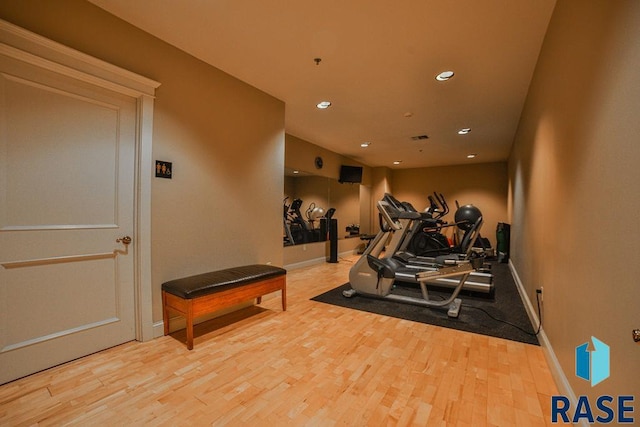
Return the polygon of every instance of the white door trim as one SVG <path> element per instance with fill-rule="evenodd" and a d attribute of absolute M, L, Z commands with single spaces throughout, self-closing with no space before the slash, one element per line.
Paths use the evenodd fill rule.
<path fill-rule="evenodd" d="M 136 164 L 134 236 L 135 278 L 136 339 L 144 342 L 153 338 L 151 260 L 151 179 L 154 169 L 152 163 L 152 146 L 153 112 L 155 90 L 160 83 L 108 63 L 50 40 L 0 19 L 0 54 L 79 80 L 135 98 L 138 105 L 137 117 Z"/>

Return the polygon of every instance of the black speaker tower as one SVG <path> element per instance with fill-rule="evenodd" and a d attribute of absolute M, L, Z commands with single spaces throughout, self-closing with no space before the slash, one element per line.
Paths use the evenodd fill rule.
<path fill-rule="evenodd" d="M 335 212 L 335 208 L 330 208 L 327 212 L 326 216 L 327 220 L 327 229 L 329 244 L 329 255 L 326 260 L 329 263 L 338 263 L 338 224 L 337 219 L 333 219 L 332 217 Z"/>

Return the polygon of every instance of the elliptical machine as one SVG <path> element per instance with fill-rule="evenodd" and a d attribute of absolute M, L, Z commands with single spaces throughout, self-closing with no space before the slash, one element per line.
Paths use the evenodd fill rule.
<path fill-rule="evenodd" d="M 396 247 L 403 237 L 403 229 L 402 220 L 415 220 L 420 219 L 420 213 L 407 210 L 399 201 L 389 194 L 385 194 L 383 200 L 377 202 L 377 207 L 382 217 L 381 228 L 379 232 L 360 258 L 352 267 L 349 274 L 351 288 L 342 292 L 345 297 L 351 297 L 358 295 L 387 299 L 405 303 L 429 307 L 448 307 L 448 317 L 458 317 L 462 300 L 457 298 L 471 272 L 481 267 L 483 261 L 481 257 L 471 257 L 467 260 L 444 264 L 432 263 L 432 269 L 427 271 L 416 270 L 415 279 L 420 285 L 422 298 L 409 297 L 392 293 L 397 270 L 403 268 L 402 264 L 393 258 L 393 253 L 381 256 L 390 237 L 389 247 Z M 430 300 L 428 292 L 426 282 L 445 277 L 458 277 L 458 283 L 447 300 Z"/>
<path fill-rule="evenodd" d="M 443 195 L 435 192 L 428 196 L 429 206 L 422 215 L 421 219 L 414 223 L 405 240 L 399 250 L 403 252 L 407 251 L 417 256 L 428 256 L 433 257 L 450 252 L 450 246 L 449 241 L 446 236 L 442 233 L 442 228 L 450 226 L 442 218 L 449 213 L 449 207 Z"/>

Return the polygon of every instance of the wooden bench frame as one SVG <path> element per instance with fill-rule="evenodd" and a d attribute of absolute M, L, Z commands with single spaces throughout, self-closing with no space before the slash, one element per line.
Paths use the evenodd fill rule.
<path fill-rule="evenodd" d="M 257 304 L 261 304 L 262 296 L 280 290 L 282 299 L 282 309 L 286 312 L 286 275 L 284 275 L 253 282 L 245 283 L 218 291 L 214 290 L 209 294 L 190 299 L 182 298 L 162 290 L 163 309 L 164 335 L 169 335 L 169 315 L 171 311 L 178 313 L 186 319 L 187 346 L 188 350 L 193 350 L 193 335 L 194 319 L 200 316 L 211 313 L 224 308 L 230 307 L 255 298 L 257 299 Z"/>

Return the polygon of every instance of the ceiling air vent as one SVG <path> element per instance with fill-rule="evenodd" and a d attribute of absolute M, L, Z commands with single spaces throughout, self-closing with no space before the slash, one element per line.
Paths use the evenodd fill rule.
<path fill-rule="evenodd" d="M 416 141 L 421 140 L 425 140 L 429 138 L 428 135 L 419 135 L 411 137 L 412 140 Z"/>

